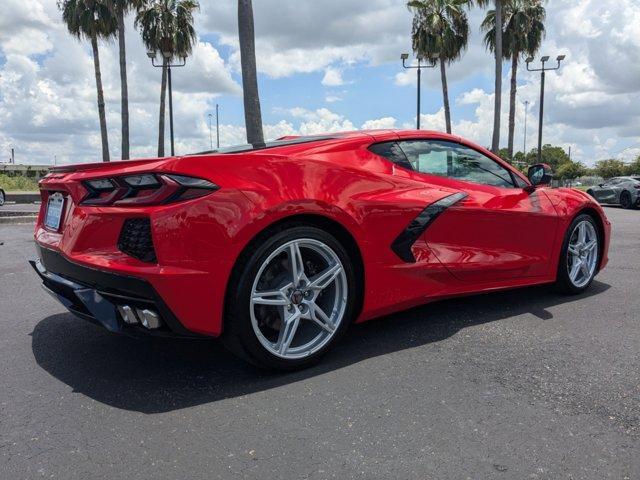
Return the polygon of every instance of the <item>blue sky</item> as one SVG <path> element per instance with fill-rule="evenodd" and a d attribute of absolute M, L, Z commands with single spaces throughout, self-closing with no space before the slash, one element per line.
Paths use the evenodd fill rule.
<path fill-rule="evenodd" d="M 364 126 L 406 128 L 415 126 L 415 71 L 403 72 L 399 55 L 410 50 L 411 15 L 401 0 L 371 0 L 365 5 L 355 0 L 326 0 L 322 2 L 291 0 L 260 0 L 254 2 L 259 81 L 266 136 L 357 129 Z M 636 0 L 556 0 L 547 3 L 547 35 L 540 54 L 567 54 L 562 70 L 547 77 L 544 141 L 572 148 L 573 156 L 589 165 L 602 158 L 617 157 L 627 160 L 640 153 L 640 63 L 636 60 L 640 45 L 640 7 Z M 54 2 L 45 0 L 7 0 L 0 24 L 0 158 L 6 158 L 12 146 L 23 163 L 38 163 L 94 161 L 101 156 L 93 65 L 89 46 L 67 35 Z M 185 68 L 174 70 L 174 91 L 177 149 L 180 154 L 208 147 L 209 135 L 207 114 L 221 104 L 221 140 L 224 145 L 244 142 L 244 133 L 235 0 L 204 1 L 195 21 L 199 40 Z M 493 61 L 483 46 L 479 26 L 485 12 L 476 8 L 469 11 L 471 38 L 463 58 L 449 67 L 448 80 L 454 132 L 486 146 L 490 142 L 493 111 Z M 128 65 L 131 97 L 132 151 L 135 156 L 153 156 L 156 144 L 160 70 L 151 68 L 131 18 L 127 20 Z M 118 158 L 120 148 L 119 81 L 116 44 L 112 41 L 100 45 L 112 158 Z M 529 148 L 536 142 L 539 78 L 521 66 L 518 71 L 518 99 L 516 113 L 516 148 L 522 145 L 525 99 L 531 103 L 527 118 Z M 422 128 L 443 130 L 444 120 L 439 70 L 423 70 Z M 507 140 L 509 62 L 504 63 L 502 146 Z"/>

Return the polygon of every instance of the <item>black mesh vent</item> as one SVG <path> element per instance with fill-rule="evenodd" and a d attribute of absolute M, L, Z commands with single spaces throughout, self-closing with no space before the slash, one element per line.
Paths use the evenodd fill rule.
<path fill-rule="evenodd" d="M 118 242 L 118 248 L 125 253 L 144 262 L 153 263 L 157 261 L 156 255 L 153 244 L 151 233 L 151 226 L 149 218 L 133 218 L 126 220 L 121 231 Z"/>

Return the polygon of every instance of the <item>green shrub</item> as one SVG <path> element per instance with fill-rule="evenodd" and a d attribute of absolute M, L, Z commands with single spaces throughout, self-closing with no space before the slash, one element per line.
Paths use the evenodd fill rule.
<path fill-rule="evenodd" d="M 5 174 L 0 174 L 0 188 L 6 191 L 38 191 L 38 182 L 33 178 L 28 178 L 24 176 L 9 176 Z"/>

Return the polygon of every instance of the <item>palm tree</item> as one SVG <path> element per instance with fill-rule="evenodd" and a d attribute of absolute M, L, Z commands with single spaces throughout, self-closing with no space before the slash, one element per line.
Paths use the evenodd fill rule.
<path fill-rule="evenodd" d="M 121 117 L 122 139 L 122 146 L 121 159 L 130 159 L 129 122 L 128 87 L 126 60 L 125 29 L 124 20 L 126 13 L 140 4 L 139 0 L 111 0 L 114 13 L 117 19 L 117 34 L 119 46 L 119 61 L 121 85 Z"/>
<path fill-rule="evenodd" d="M 192 51 L 197 37 L 194 27 L 193 13 L 200 8 L 197 0 L 138 0 L 139 4 L 135 21 L 136 27 L 140 29 L 143 42 L 149 51 L 162 53 L 163 61 L 159 118 L 158 157 L 164 157 L 166 88 L 167 84 L 167 66 L 173 58 L 186 58 Z"/>
<path fill-rule="evenodd" d="M 494 104 L 494 120 L 491 151 L 496 154 L 499 152 L 500 135 L 501 111 L 502 83 L 502 66 L 503 56 L 502 35 L 500 33 L 502 29 L 503 4 L 506 0 L 475 0 L 479 7 L 484 7 L 492 3 L 494 4 L 495 28 L 494 34 L 496 39 L 494 48 L 495 66 L 495 81 Z"/>
<path fill-rule="evenodd" d="M 252 0 L 238 0 L 238 22 L 241 63 L 243 86 L 243 92 L 246 130 L 248 143 L 255 145 L 264 144 L 260 103 L 257 79 L 257 72 L 255 50 L 255 39 Z"/>
<path fill-rule="evenodd" d="M 414 13 L 412 33 L 412 47 L 418 58 L 424 59 L 432 65 L 439 63 L 440 67 L 446 126 L 447 133 L 451 133 L 451 120 L 446 73 L 446 65 L 459 58 L 467 46 L 469 29 L 467 17 L 464 8 L 469 4 L 469 0 L 411 0 L 406 4 Z"/>
<path fill-rule="evenodd" d="M 524 56 L 534 56 L 540 48 L 545 32 L 544 21 L 546 17 L 545 9 L 540 0 L 505 0 L 503 15 L 503 58 L 511 60 L 511 74 L 509 118 L 508 155 L 512 159 L 513 153 L 515 122 L 515 111 L 517 87 L 517 71 L 519 59 Z M 485 32 L 485 43 L 491 51 L 495 51 L 495 12 L 491 9 L 482 23 L 482 28 Z"/>
<path fill-rule="evenodd" d="M 86 38 L 90 40 L 92 49 L 97 92 L 97 98 L 102 144 L 102 156 L 104 163 L 110 160 L 104 96 L 101 74 L 98 43 L 98 39 L 111 37 L 117 28 L 117 21 L 108 3 L 104 0 L 58 0 L 57 6 L 62 12 L 63 21 L 67 26 L 69 32 L 79 39 Z"/>

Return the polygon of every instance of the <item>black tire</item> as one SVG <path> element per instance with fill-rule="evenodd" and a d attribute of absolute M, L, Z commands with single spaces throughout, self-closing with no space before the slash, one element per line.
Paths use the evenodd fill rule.
<path fill-rule="evenodd" d="M 592 197 L 595 198 L 594 195 L 594 194 L 593 190 L 589 189 L 586 193 Z"/>
<path fill-rule="evenodd" d="M 0 190 L 0 206 L 3 206 L 5 202 L 5 193 L 1 188 Z"/>
<path fill-rule="evenodd" d="M 231 352 L 259 368 L 270 370 L 290 371 L 305 368 L 314 364 L 341 338 L 353 319 L 355 312 L 357 290 L 355 269 L 346 249 L 334 236 L 314 226 L 296 223 L 282 226 L 275 230 L 268 231 L 256 238 L 245 250 L 237 262 L 232 273 L 225 302 L 225 321 L 222 341 Z M 348 300 L 342 320 L 329 342 L 319 350 L 302 359 L 286 359 L 278 357 L 266 349 L 259 341 L 253 329 L 250 312 L 250 300 L 253 283 L 263 263 L 277 248 L 292 240 L 306 238 L 318 240 L 331 248 L 338 256 L 343 266 L 347 281 Z"/>
<path fill-rule="evenodd" d="M 620 195 L 620 203 L 623 208 L 627 209 L 631 209 L 633 206 L 632 200 L 631 199 L 631 195 L 625 189 Z"/>
<path fill-rule="evenodd" d="M 555 286 L 559 292 L 573 295 L 582 293 L 590 286 L 599 270 L 598 267 L 601 261 L 601 251 L 602 241 L 600 229 L 592 216 L 587 214 L 580 214 L 573 220 L 566 231 L 563 243 L 557 271 L 557 276 Z M 598 240 L 596 268 L 591 278 L 588 283 L 581 287 L 576 287 L 569 278 L 568 253 L 568 249 L 571 236 L 576 226 L 581 222 L 586 220 L 590 222 L 594 227 Z"/>

